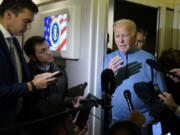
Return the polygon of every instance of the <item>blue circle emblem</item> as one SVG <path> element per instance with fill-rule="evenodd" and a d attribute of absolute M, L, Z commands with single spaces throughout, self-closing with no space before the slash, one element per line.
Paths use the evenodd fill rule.
<path fill-rule="evenodd" d="M 51 31 L 52 35 L 51 33 L 52 37 L 53 44 L 56 44 L 58 40 L 59 36 L 59 27 L 56 21 L 55 24 L 54 22 L 51 30 L 53 31 Z"/>

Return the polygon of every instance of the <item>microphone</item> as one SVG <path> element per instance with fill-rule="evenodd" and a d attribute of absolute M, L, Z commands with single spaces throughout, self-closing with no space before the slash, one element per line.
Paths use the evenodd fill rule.
<path fill-rule="evenodd" d="M 111 122 L 112 115 L 111 110 L 111 96 L 114 92 L 115 91 L 114 78 L 114 74 L 112 70 L 110 69 L 107 69 L 103 70 L 103 71 L 101 75 L 101 79 L 102 93 L 102 105 L 103 103 L 102 107 L 104 108 L 104 123 L 103 127 L 104 131 L 108 129 Z"/>
<path fill-rule="evenodd" d="M 148 64 L 153 68 L 157 70 L 158 71 L 162 72 L 161 69 L 159 65 L 156 61 L 151 59 L 147 59 L 146 62 Z"/>
<path fill-rule="evenodd" d="M 114 74 L 112 70 L 110 69 L 107 69 L 103 70 L 103 71 L 101 75 L 101 80 L 102 92 L 107 92 L 105 93 L 113 94 L 114 92 L 115 87 L 114 82 Z"/>
<path fill-rule="evenodd" d="M 102 105 L 102 101 L 103 103 L 102 99 L 100 99 L 92 94 L 90 92 L 87 97 L 85 99 L 81 99 L 79 102 L 81 103 L 79 104 L 86 104 L 98 106 L 98 104 Z"/>
<path fill-rule="evenodd" d="M 125 90 L 124 92 L 124 96 L 127 102 L 130 112 L 134 112 L 132 111 L 134 110 L 131 98 L 131 94 L 129 90 Z"/>
<path fill-rule="evenodd" d="M 179 76 L 172 72 L 170 72 L 165 68 L 163 72 L 160 66 L 156 61 L 151 59 L 147 59 L 146 62 L 148 64 L 153 68 L 160 72 L 162 72 L 166 74 L 167 73 L 173 76 L 174 77 L 178 77 L 176 78 L 180 79 L 180 76 Z"/>

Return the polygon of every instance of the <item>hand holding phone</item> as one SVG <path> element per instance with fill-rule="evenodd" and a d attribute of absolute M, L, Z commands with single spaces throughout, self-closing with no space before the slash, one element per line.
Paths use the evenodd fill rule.
<path fill-rule="evenodd" d="M 63 74 L 59 71 L 57 71 L 52 74 L 55 74 L 51 77 L 53 78 L 55 77 L 58 78 Z"/>

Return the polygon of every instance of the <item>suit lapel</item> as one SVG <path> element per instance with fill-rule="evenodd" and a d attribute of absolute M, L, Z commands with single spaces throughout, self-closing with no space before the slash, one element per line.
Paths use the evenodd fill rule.
<path fill-rule="evenodd" d="M 26 62 L 24 58 L 19 44 L 17 39 L 15 38 L 14 37 L 14 42 L 17 49 L 18 54 L 20 58 L 21 63 L 23 72 L 22 71 L 23 76 L 23 80 L 26 79 L 24 80 L 29 80 L 30 78 L 30 73 Z M 7 57 L 7 59 L 10 63 L 12 66 L 14 70 L 15 68 L 12 61 L 9 50 L 7 46 L 7 44 L 4 38 L 2 33 L 1 32 L 0 30 L 0 48 L 1 46 L 4 51 Z M 17 71 L 16 74 L 17 76 Z"/>
<path fill-rule="evenodd" d="M 2 33 L 1 32 L 0 30 L 0 44 L 6 55 L 8 60 L 12 65 L 14 68 L 15 68 L 12 61 L 8 47 L 6 42 L 4 38 Z"/>

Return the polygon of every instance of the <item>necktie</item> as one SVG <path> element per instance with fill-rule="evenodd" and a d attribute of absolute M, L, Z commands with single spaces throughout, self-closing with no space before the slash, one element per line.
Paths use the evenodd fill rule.
<path fill-rule="evenodd" d="M 9 41 L 10 45 L 9 49 L 12 61 L 14 66 L 17 72 L 17 64 L 16 60 L 15 47 L 13 43 L 13 38 L 8 38 L 8 43 Z"/>

